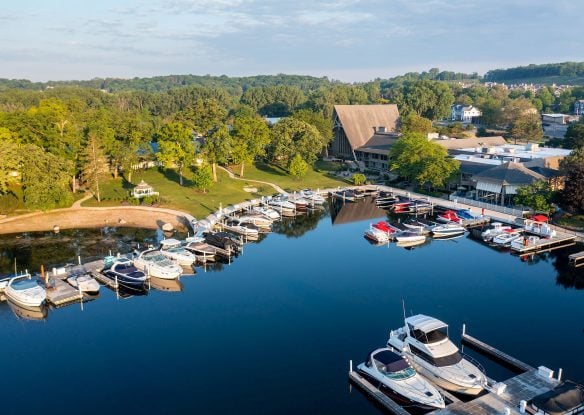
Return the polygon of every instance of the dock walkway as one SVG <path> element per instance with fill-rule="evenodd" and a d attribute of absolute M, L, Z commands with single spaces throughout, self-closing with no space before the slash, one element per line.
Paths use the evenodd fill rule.
<path fill-rule="evenodd" d="M 575 267 L 577 267 L 584 266 L 584 251 L 583 251 L 569 255 L 569 264 Z"/>

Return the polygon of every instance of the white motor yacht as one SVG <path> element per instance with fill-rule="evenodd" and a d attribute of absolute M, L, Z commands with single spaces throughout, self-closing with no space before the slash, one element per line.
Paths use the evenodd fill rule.
<path fill-rule="evenodd" d="M 396 241 L 401 242 L 423 242 L 427 239 L 425 235 L 414 232 L 408 231 L 404 231 L 399 233 L 395 236 Z"/>
<path fill-rule="evenodd" d="M 263 228 L 270 228 L 273 222 L 273 220 L 262 215 L 250 213 L 239 217 L 239 221 L 242 223 L 251 223 L 258 227 Z"/>
<path fill-rule="evenodd" d="M 536 246 L 539 242 L 541 238 L 537 236 L 533 235 L 529 235 L 524 237 L 515 239 L 512 241 L 510 246 L 512 250 L 519 251 L 521 251 L 527 248 Z"/>
<path fill-rule="evenodd" d="M 269 207 L 262 207 L 258 206 L 249 211 L 253 214 L 258 214 L 268 218 L 272 220 L 277 220 L 281 218 L 280 214 L 274 209 Z"/>
<path fill-rule="evenodd" d="M 404 357 L 389 348 L 380 348 L 371 352 L 365 362 L 358 365 L 357 369 L 360 374 L 375 385 L 379 385 L 380 390 L 404 406 L 410 407 L 414 407 L 425 410 L 429 410 L 445 408 L 445 402 L 439 391 L 420 375 L 416 371 Z"/>
<path fill-rule="evenodd" d="M 160 242 L 160 252 L 165 256 L 172 260 L 176 261 L 179 265 L 188 267 L 195 263 L 197 259 L 195 255 L 184 247 L 180 241 L 176 239 L 170 238 L 169 239 L 165 239 Z"/>
<path fill-rule="evenodd" d="M 242 235 L 248 238 L 257 238 L 259 234 L 258 227 L 250 223 L 244 223 L 238 219 L 233 218 L 226 221 L 222 226 L 226 230 L 237 234 Z"/>
<path fill-rule="evenodd" d="M 478 395 L 486 385 L 487 381 L 482 369 L 478 363 L 469 361 L 469 357 L 463 356 L 448 337 L 448 325 L 437 319 L 422 314 L 405 318 L 405 326 L 390 332 L 388 346 L 392 347 L 401 352 L 418 372 L 442 388 L 454 392 L 469 395 Z"/>
<path fill-rule="evenodd" d="M 301 197 L 309 202 L 309 203 L 314 204 L 324 204 L 325 202 L 325 198 L 319 194 L 309 189 L 304 189 L 306 190 L 303 190 L 299 193 Z"/>
<path fill-rule="evenodd" d="M 44 288 L 40 286 L 36 279 L 32 278 L 30 274 L 25 274 L 12 277 L 8 281 L 4 290 L 4 294 L 8 300 L 21 307 L 27 309 L 37 309 L 45 303 L 46 297 L 46 292 Z"/>
<path fill-rule="evenodd" d="M 134 259 L 133 263 L 136 268 L 142 270 L 149 276 L 164 279 L 177 279 L 182 273 L 182 268 L 174 261 L 163 255 L 161 251 L 157 250 L 148 250 L 140 253 L 137 258 Z"/>

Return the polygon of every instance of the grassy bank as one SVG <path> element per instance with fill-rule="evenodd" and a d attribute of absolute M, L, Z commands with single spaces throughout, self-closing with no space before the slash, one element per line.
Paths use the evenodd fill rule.
<path fill-rule="evenodd" d="M 175 209 L 191 213 L 194 217 L 201 218 L 218 209 L 221 203 L 224 206 L 259 197 L 274 194 L 275 190 L 270 186 L 246 181 L 230 179 L 226 173 L 218 169 L 218 181 L 206 194 L 195 189 L 187 173 L 184 182 L 184 186 L 180 186 L 178 175 L 172 170 L 159 170 L 154 168 L 146 170 L 134 172 L 131 184 L 122 178 L 105 180 L 100 185 L 102 202 L 92 199 L 84 202 L 82 206 L 118 206 L 126 200 L 132 188 L 143 180 L 152 186 L 154 190 L 160 193 L 160 201 L 158 206 Z M 244 179 L 265 181 L 277 184 L 287 190 L 291 191 L 306 188 L 320 188 L 340 186 L 347 183 L 330 177 L 327 171 L 318 172 L 311 169 L 304 178 L 298 180 L 291 177 L 284 171 L 278 168 L 262 164 L 255 166 L 246 166 Z M 243 188 L 249 186 L 258 189 L 255 193 L 244 192 Z M 233 171 L 239 173 L 238 166 L 234 166 Z M 335 166 L 326 166 L 327 170 Z"/>

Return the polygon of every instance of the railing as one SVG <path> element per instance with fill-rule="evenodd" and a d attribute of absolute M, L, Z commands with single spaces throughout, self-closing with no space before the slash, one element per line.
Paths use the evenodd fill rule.
<path fill-rule="evenodd" d="M 526 214 L 534 213 L 530 210 L 517 209 L 488 203 L 462 197 L 458 196 L 454 194 L 449 195 L 449 200 L 455 202 L 459 202 L 465 204 L 498 212 L 515 216 L 522 217 Z"/>

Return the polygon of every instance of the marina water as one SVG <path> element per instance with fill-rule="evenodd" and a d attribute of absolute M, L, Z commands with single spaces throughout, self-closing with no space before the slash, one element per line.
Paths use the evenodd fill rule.
<path fill-rule="evenodd" d="M 450 336 L 458 341 L 462 324 L 466 322 L 467 332 L 532 365 L 564 369 L 564 377 L 584 382 L 584 271 L 567 267 L 567 255 L 582 246 L 524 259 L 491 248 L 468 236 L 452 240 L 434 241 L 410 250 L 391 245 L 371 246 L 362 236 L 372 219 L 341 221 L 325 212 L 283 222 L 261 242 L 246 245 L 243 254 L 232 263 L 208 269 L 198 268 L 196 275 L 181 277 L 182 292 L 164 292 L 153 289 L 145 296 L 122 298 L 103 287 L 99 298 L 89 303 L 50 310 L 45 321 L 31 321 L 16 317 L 7 303 L 0 303 L 3 414 L 21 413 L 25 402 L 27 413 L 60 413 L 227 414 L 316 413 L 355 414 L 378 413 L 378 409 L 355 389 L 350 389 L 347 379 L 348 361 L 361 362 L 371 349 L 385 345 L 389 330 L 403 324 L 402 298 L 408 312 L 427 314 L 450 323 Z M 124 252 L 162 237 L 154 231 L 126 229 L 104 229 L 3 236 L 0 240 L 0 272 L 8 273 L 14 270 L 14 256 L 18 269 L 38 270 L 42 262 L 46 266 L 120 250 Z M 510 373 L 484 360 L 489 375 L 502 380 Z"/>

